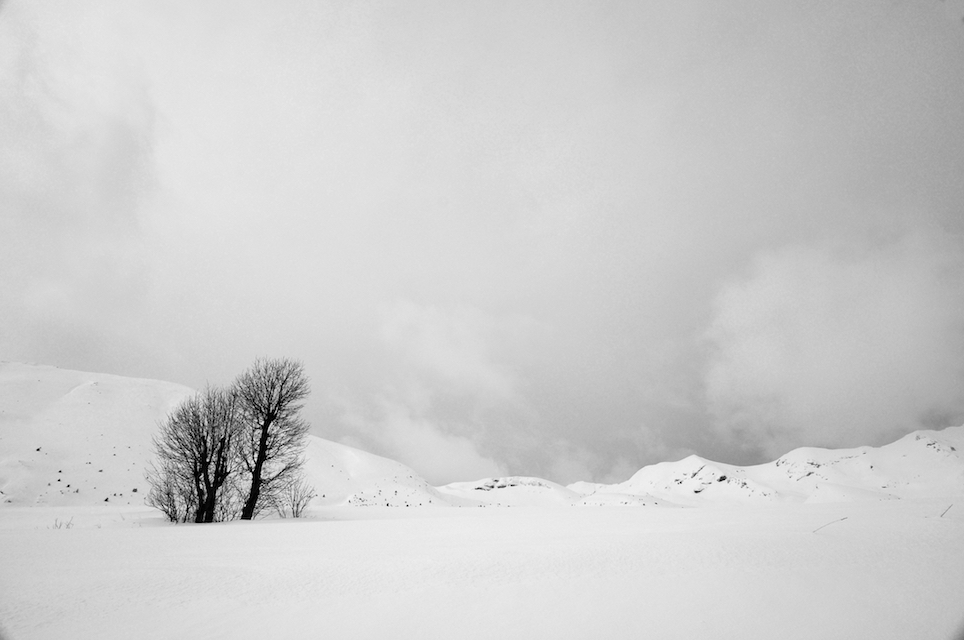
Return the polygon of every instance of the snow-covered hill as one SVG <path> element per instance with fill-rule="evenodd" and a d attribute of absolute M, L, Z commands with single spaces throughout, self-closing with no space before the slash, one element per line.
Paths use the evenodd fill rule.
<path fill-rule="evenodd" d="M 306 452 L 305 474 L 309 483 L 316 488 L 318 495 L 312 505 L 389 506 L 398 507 L 448 506 L 444 497 L 411 469 L 399 462 L 314 436 L 310 436 Z"/>
<path fill-rule="evenodd" d="M 73 371 L 46 366 L 0 363 L 0 503 L 23 506 L 32 505 L 67 506 L 103 504 L 141 505 L 146 491 L 145 468 L 151 454 L 151 437 L 161 419 L 178 403 L 194 392 L 189 388 L 171 383 Z"/>
<path fill-rule="evenodd" d="M 152 436 L 171 409 L 195 391 L 187 387 L 171 383 L 13 363 L 0 363 L 0 505 L 29 506 L 143 505 L 148 487 L 144 473 L 152 457 Z M 307 479 L 317 490 L 316 505 L 423 506 L 448 503 L 413 470 L 397 462 L 314 436 L 309 436 L 305 467 Z"/>
<path fill-rule="evenodd" d="M 437 488 L 440 492 L 456 504 L 480 506 L 546 506 L 569 505 L 579 500 L 580 496 L 571 490 L 556 483 L 539 478 L 519 476 L 491 478 L 472 482 L 456 482 Z"/>

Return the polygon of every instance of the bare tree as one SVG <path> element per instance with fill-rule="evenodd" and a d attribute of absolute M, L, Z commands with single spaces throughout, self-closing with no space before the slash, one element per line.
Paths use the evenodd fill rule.
<path fill-rule="evenodd" d="M 311 501 L 318 495 L 313 487 L 305 481 L 301 476 L 288 483 L 276 498 L 275 508 L 278 514 L 282 518 L 292 517 L 295 518 L 301 518 Z"/>
<path fill-rule="evenodd" d="M 151 487 L 146 500 L 147 504 L 161 510 L 171 522 L 186 522 L 196 514 L 197 499 L 193 487 L 192 470 L 184 467 L 171 460 L 159 460 L 148 468 L 147 479 Z"/>
<path fill-rule="evenodd" d="M 298 415 L 309 392 L 308 380 L 301 363 L 287 359 L 262 359 L 258 360 L 236 380 L 233 389 L 238 398 L 244 422 L 244 441 L 239 453 L 250 482 L 241 513 L 241 519 L 251 519 L 265 509 L 276 505 L 282 492 L 298 479 L 303 460 L 302 455 L 309 425 Z"/>
<path fill-rule="evenodd" d="M 182 402 L 168 417 L 154 441 L 157 463 L 148 471 L 148 481 L 152 484 L 147 503 L 160 509 L 173 522 L 185 522 L 191 519 L 197 523 L 231 519 L 237 515 L 238 499 L 232 495 L 237 491 L 235 479 L 241 469 L 239 453 L 243 426 L 237 396 L 231 391 L 208 387 L 202 392 Z"/>

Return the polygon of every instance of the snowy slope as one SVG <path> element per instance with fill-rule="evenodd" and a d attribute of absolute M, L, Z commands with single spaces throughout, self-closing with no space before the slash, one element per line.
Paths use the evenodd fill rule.
<path fill-rule="evenodd" d="M 159 421 L 178 403 L 194 392 L 189 388 L 171 383 L 65 370 L 52 367 L 5 363 L 0 363 L 0 503 L 19 505 L 45 505 L 142 504 L 147 486 L 144 476 L 146 463 L 150 457 L 151 439 Z"/>
<path fill-rule="evenodd" d="M 318 496 L 311 504 L 316 505 L 328 505 L 415 507 L 437 505 L 448 506 L 447 500 L 410 468 L 398 462 L 314 436 L 310 436 L 306 452 L 305 474 L 308 482 L 317 489 Z"/>

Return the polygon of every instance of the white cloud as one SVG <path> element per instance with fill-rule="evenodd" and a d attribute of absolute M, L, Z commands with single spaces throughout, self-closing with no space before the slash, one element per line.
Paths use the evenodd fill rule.
<path fill-rule="evenodd" d="M 413 468 L 432 484 L 439 485 L 454 481 L 498 476 L 506 473 L 505 466 L 479 453 L 477 443 L 470 437 L 449 433 L 440 425 L 411 414 L 410 408 L 383 400 L 373 419 L 357 423 L 358 434 L 348 442 L 375 444 L 379 450 L 389 452 L 389 456 L 400 461 Z"/>

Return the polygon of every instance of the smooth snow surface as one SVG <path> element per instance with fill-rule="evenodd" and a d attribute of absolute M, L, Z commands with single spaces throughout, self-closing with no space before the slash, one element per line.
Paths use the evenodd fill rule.
<path fill-rule="evenodd" d="M 813 505 L 790 504 L 719 509 L 597 508 L 424 509 L 315 507 L 309 519 L 214 525 L 165 525 L 155 513 L 122 508 L 79 511 L 49 508 L 13 508 L 2 511 L 0 534 L 0 616 L 8 640 L 79 638 L 471 638 L 486 639 L 580 638 L 855 639 L 950 639 L 964 622 L 964 505 L 956 505 L 940 517 L 947 503 L 892 501 Z M 72 528 L 52 528 L 72 517 Z"/>
<path fill-rule="evenodd" d="M 144 475 L 158 421 L 192 390 L 174 384 L 0 362 L 0 639 L 17 640 L 40 638 L 741 638 L 964 639 L 964 427 L 916 432 L 884 447 L 841 450 L 797 449 L 768 464 L 742 468 L 693 457 L 646 467 L 624 482 L 611 485 L 582 482 L 565 487 L 539 478 L 515 476 L 433 486 L 398 462 L 312 436 L 306 454 L 306 475 L 319 494 L 305 519 L 171 526 L 157 511 L 143 506 Z"/>

